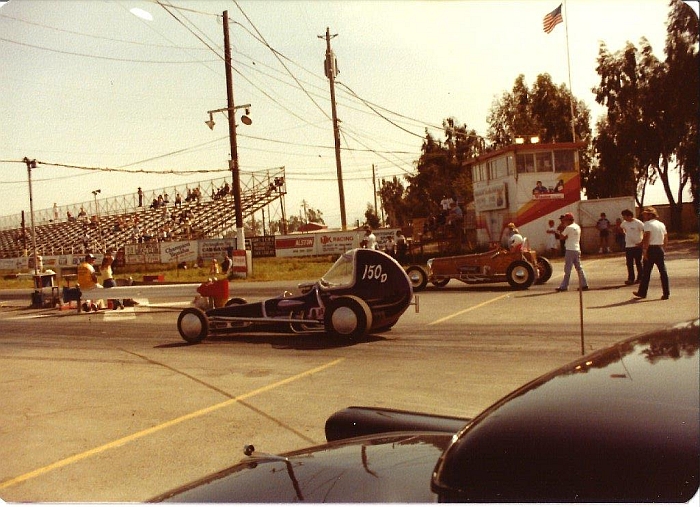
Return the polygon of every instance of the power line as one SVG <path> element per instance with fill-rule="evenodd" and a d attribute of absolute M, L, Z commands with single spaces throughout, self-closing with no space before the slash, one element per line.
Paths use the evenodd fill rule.
<path fill-rule="evenodd" d="M 1 37 L 0 36 L 0 41 L 50 52 L 74 56 L 114 61 L 137 63 L 158 64 L 194 64 L 209 63 L 206 61 L 199 60 L 189 61 L 175 61 L 153 60 L 144 60 L 129 58 L 122 58 L 74 52 L 55 49 L 21 42 Z M 208 62 L 212 62 L 216 60 L 211 60 Z"/>

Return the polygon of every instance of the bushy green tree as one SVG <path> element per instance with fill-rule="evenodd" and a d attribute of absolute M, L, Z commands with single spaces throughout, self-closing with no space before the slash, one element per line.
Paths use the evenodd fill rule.
<path fill-rule="evenodd" d="M 590 111 L 584 102 L 577 100 L 564 84 L 557 86 L 553 83 L 550 75 L 546 73 L 537 76 L 535 83 L 529 89 L 522 74 L 517 77 L 511 92 L 505 92 L 493 102 L 487 118 L 488 124 L 487 138 L 495 149 L 513 144 L 516 137 L 538 135 L 541 142 L 572 142 L 571 112 L 573 101 L 574 121 L 574 128 L 576 135 L 576 141 L 589 141 L 591 137 L 590 120 Z"/>
<path fill-rule="evenodd" d="M 628 42 L 623 50 L 611 54 L 604 43 L 600 45 L 597 70 L 600 77 L 600 85 L 593 89 L 597 102 L 607 107 L 605 118 L 599 121 L 600 132 L 595 144 L 598 165 L 592 170 L 587 180 L 589 197 L 603 197 L 612 178 L 633 179 L 637 203 L 642 207 L 647 184 L 660 180 L 672 210 L 671 229 L 679 231 L 684 189 L 690 184 L 697 210 L 698 202 L 698 123 L 700 95 L 698 76 L 698 19 L 690 7 L 679 0 L 671 0 L 665 49 L 667 58 L 662 62 L 655 56 L 648 41 L 642 37 L 639 49 Z M 678 188 L 671 188 L 669 175 L 676 169 L 680 175 Z"/>

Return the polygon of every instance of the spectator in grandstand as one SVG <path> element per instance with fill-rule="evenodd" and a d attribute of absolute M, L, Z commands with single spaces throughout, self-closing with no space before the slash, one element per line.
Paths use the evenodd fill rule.
<path fill-rule="evenodd" d="M 87 252 L 90 242 L 90 235 L 88 230 L 85 226 L 84 231 L 84 233 L 82 239 L 83 246 L 84 252 Z"/>
<path fill-rule="evenodd" d="M 138 187 L 137 193 L 138 197 L 138 207 L 143 207 L 143 197 L 144 195 L 141 187 Z"/>
<path fill-rule="evenodd" d="M 220 268 L 217 259 L 213 258 L 211 262 L 210 269 L 210 274 L 220 274 Z"/>
<path fill-rule="evenodd" d="M 141 236 L 141 232 L 138 224 L 134 222 L 131 232 L 133 242 L 134 241 L 139 241 L 140 243 Z"/>
<path fill-rule="evenodd" d="M 75 222 L 76 220 L 76 219 L 69 210 L 66 214 L 67 218 L 67 221 L 70 222 Z"/>
<path fill-rule="evenodd" d="M 170 204 L 169 203 L 169 196 L 167 192 L 166 191 L 163 195 L 163 201 L 164 205 Z"/>
<path fill-rule="evenodd" d="M 149 242 L 153 239 L 153 235 L 148 227 L 145 227 L 144 231 L 141 238 L 140 242 Z"/>
<path fill-rule="evenodd" d="M 77 216 L 78 220 L 82 221 L 83 223 L 87 223 L 88 219 L 87 214 L 82 205 Z"/>
<path fill-rule="evenodd" d="M 180 193 L 178 192 L 177 192 L 175 197 L 174 206 L 177 207 L 182 207 L 182 197 Z"/>

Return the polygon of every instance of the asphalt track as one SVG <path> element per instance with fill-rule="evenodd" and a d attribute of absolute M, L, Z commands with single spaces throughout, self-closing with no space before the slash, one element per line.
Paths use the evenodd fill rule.
<path fill-rule="evenodd" d="M 653 275 L 648 299 L 636 301 L 623 283 L 625 276 L 624 258 L 616 254 L 583 259 L 591 291 L 554 292 L 562 274 L 562 259 L 553 259 L 554 275 L 547 284 L 513 292 L 505 285 L 466 285 L 453 280 L 444 288 L 421 291 L 419 314 L 411 307 L 391 331 L 348 346 L 327 341 L 323 335 L 235 335 L 210 339 L 198 345 L 187 345 L 179 336 L 175 325 L 179 309 L 188 302 L 164 296 L 124 310 L 79 315 L 74 311 L 30 310 L 11 302 L 0 307 L 0 414 L 0 498 L 9 502 L 138 502 L 241 460 L 243 446 L 252 442 L 259 451 L 276 453 L 324 442 L 324 420 L 336 410 L 351 405 L 381 406 L 466 417 L 473 416 L 520 385 L 587 352 L 603 347 L 635 334 L 699 317 L 698 244 L 675 245 L 667 255 L 672 296 L 663 302 L 657 273 Z M 237 283 L 231 294 L 255 300 L 275 296 L 293 284 Z M 8 292 L 0 291 L 0 301 L 12 301 Z"/>

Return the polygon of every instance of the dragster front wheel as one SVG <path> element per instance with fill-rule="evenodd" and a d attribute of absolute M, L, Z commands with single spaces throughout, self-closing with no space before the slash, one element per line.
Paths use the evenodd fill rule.
<path fill-rule="evenodd" d="M 191 307 L 183 309 L 178 318 L 177 324 L 178 330 L 183 339 L 189 343 L 199 343 L 206 338 L 209 332 L 209 323 L 207 315 L 199 308 Z"/>

